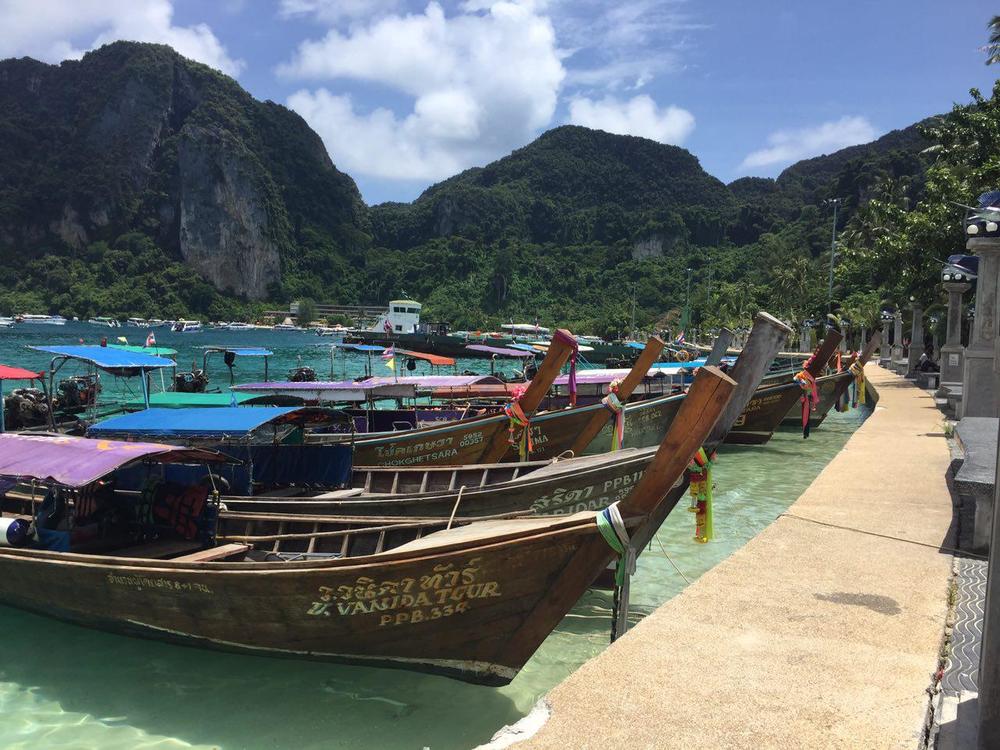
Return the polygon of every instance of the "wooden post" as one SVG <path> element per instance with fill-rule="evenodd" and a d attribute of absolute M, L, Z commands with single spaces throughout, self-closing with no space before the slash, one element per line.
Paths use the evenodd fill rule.
<path fill-rule="evenodd" d="M 545 357 L 524 393 L 518 401 L 525 415 L 531 416 L 538 407 L 572 353 L 577 350 L 578 344 L 569 331 L 564 329 L 558 329 L 553 336 Z M 510 447 L 505 430 L 496 430 L 491 443 L 481 456 L 479 463 L 498 463 Z"/>
<path fill-rule="evenodd" d="M 706 366 L 718 366 L 727 352 L 733 339 L 734 335 L 733 331 L 723 327 L 720 331 L 706 360 Z"/>
<path fill-rule="evenodd" d="M 821 376 L 831 358 L 835 355 L 842 337 L 838 331 L 829 328 L 820 346 L 814 354 L 809 363 L 805 369 L 815 377 Z"/>
<path fill-rule="evenodd" d="M 994 750 L 1000 746 L 1000 512 L 996 512 L 1000 505 L 1000 440 L 998 440 L 997 473 L 995 480 L 992 524 L 984 612 L 984 619 L 978 680 L 978 702 L 979 724 L 977 746 L 979 750 Z"/>
<path fill-rule="evenodd" d="M 674 484 L 681 476 L 694 455 L 702 445 L 731 398 L 736 385 L 735 381 L 714 367 L 707 366 L 699 369 L 695 379 L 653 459 L 632 493 L 620 502 L 619 509 L 623 517 L 634 516 L 645 516 L 659 506 Z"/>
<path fill-rule="evenodd" d="M 728 374 L 737 384 L 731 400 L 713 428 L 707 442 L 710 445 L 721 442 L 736 420 L 744 410 L 788 335 L 793 332 L 790 327 L 765 312 L 760 312 L 756 317 L 748 339 L 737 361 Z"/>
<path fill-rule="evenodd" d="M 665 344 L 660 338 L 654 336 L 648 340 L 646 346 L 633 366 L 620 385 L 618 392 L 618 399 L 623 405 L 632 394 L 635 388 L 640 384 L 652 365 L 657 361 L 664 348 Z M 614 415 L 606 408 L 595 411 L 574 442 L 571 447 L 573 455 L 580 455 L 595 438 Z"/>
<path fill-rule="evenodd" d="M 868 363 L 875 351 L 879 346 L 881 339 L 881 333 L 876 330 L 868 341 L 860 356 L 859 360 L 863 366 Z"/>

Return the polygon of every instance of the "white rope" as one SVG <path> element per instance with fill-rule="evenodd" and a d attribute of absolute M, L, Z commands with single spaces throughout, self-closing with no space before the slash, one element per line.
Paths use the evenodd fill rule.
<path fill-rule="evenodd" d="M 447 525 L 446 530 L 450 529 L 452 527 L 455 516 L 463 495 L 466 486 L 462 485 L 459 490 L 458 496 L 454 505 Z"/>

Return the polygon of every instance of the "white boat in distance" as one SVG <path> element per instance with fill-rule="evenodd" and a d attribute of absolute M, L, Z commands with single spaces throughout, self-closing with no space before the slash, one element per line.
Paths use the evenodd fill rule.
<path fill-rule="evenodd" d="M 19 323 L 30 324 L 65 325 L 67 321 L 64 317 L 57 315 L 23 314 L 14 319 Z"/>
<path fill-rule="evenodd" d="M 200 332 L 202 329 L 202 323 L 199 321 L 179 320 L 174 323 L 172 330 L 175 332 Z"/>
<path fill-rule="evenodd" d="M 136 317 L 131 317 L 126 320 L 125 326 L 129 327 L 144 328 L 148 328 L 151 326 L 151 322 L 145 319 Z"/>
<path fill-rule="evenodd" d="M 122 326 L 118 320 L 108 317 L 95 317 L 88 320 L 88 323 L 102 326 L 116 328 Z"/>
<path fill-rule="evenodd" d="M 9 328 L 13 327 L 15 321 L 13 317 L 0 316 L 0 328 Z"/>

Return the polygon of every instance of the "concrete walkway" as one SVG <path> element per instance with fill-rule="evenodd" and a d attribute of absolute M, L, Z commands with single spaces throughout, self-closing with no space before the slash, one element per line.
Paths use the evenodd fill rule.
<path fill-rule="evenodd" d="M 866 372 L 880 394 L 879 406 L 787 513 L 743 548 L 641 622 L 637 627 L 554 689 L 548 697 L 552 714 L 537 734 L 516 748 L 713 748 L 865 748 L 916 748 L 920 741 L 943 634 L 952 557 L 936 547 L 951 544 L 952 502 L 944 480 L 950 459 L 941 416 L 932 398 L 897 376 L 870 364 Z M 920 542 L 913 544 L 868 534 L 864 531 Z"/>

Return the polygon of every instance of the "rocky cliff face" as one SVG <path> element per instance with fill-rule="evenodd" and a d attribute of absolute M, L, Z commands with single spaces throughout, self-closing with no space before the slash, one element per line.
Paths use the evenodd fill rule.
<path fill-rule="evenodd" d="M 318 138 L 297 115 L 274 103 L 256 101 L 230 79 L 163 46 L 120 42 L 55 67 L 26 59 L 0 61 L 0 260 L 52 251 L 62 244 L 68 251 L 139 228 L 221 290 L 252 299 L 265 299 L 282 280 L 283 273 L 297 262 L 298 239 L 307 228 L 319 233 L 334 247 L 351 250 L 365 239 L 365 209 L 353 180 L 335 168 Z"/>
<path fill-rule="evenodd" d="M 241 145 L 222 129 L 186 125 L 181 131 L 178 150 L 179 195 L 180 199 L 179 244 L 184 260 L 219 289 L 229 290 L 252 299 L 265 298 L 269 285 L 280 279 L 280 253 L 272 236 L 273 228 L 266 208 L 270 197 L 266 188 L 267 176 Z"/>

